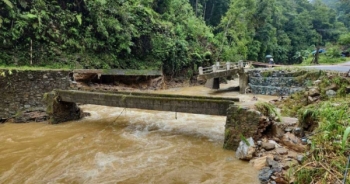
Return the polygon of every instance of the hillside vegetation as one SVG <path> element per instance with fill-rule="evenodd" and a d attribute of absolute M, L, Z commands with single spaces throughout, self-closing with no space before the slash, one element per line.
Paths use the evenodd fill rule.
<path fill-rule="evenodd" d="M 101 0 L 38 0 L 34 1 L 26 0 L 0 0 L 0 65 L 7 66 L 20 66 L 25 65 L 79 68 L 119 68 L 142 69 L 163 69 L 165 73 L 170 75 L 185 74 L 190 76 L 196 73 L 198 66 L 207 66 L 212 64 L 216 61 L 226 61 L 251 60 L 264 61 L 267 54 L 273 55 L 277 63 L 291 64 L 298 63 L 311 56 L 312 51 L 321 48 L 326 48 L 326 43 L 333 49 L 328 58 L 339 57 L 341 51 L 348 49 L 350 38 L 348 31 L 350 26 L 350 8 L 348 0 L 329 2 L 325 5 L 322 1 L 292 0 L 181 0 L 117 0 L 113 1 Z"/>

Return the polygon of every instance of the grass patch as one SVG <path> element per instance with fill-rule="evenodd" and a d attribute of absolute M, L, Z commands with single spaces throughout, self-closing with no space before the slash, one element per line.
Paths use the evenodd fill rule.
<path fill-rule="evenodd" d="M 266 102 L 259 102 L 255 104 L 256 107 L 258 111 L 260 111 L 264 116 L 271 117 L 277 117 L 277 120 L 280 121 L 281 121 L 281 116 L 280 114 L 273 105 Z"/>
<path fill-rule="evenodd" d="M 74 67 L 67 65 L 54 65 L 38 66 L 32 66 L 28 65 L 22 66 L 6 65 L 0 65 L 0 69 L 18 70 L 70 70 L 74 69 Z"/>
<path fill-rule="evenodd" d="M 350 113 L 349 102 L 343 98 L 337 98 L 337 99 L 323 102 L 310 106 L 304 108 L 299 111 L 299 116 L 304 123 L 311 123 L 306 121 L 313 121 L 313 123 L 317 123 L 318 127 L 313 132 L 313 136 L 308 138 L 312 141 L 311 148 L 303 164 L 296 169 L 295 175 L 296 183 L 305 183 L 305 181 L 314 181 L 314 183 L 339 183 L 339 181 L 344 179 L 343 173 L 344 173 L 348 157 L 350 153 L 349 148 L 349 138 L 348 136 L 350 132 L 349 125 L 350 127 L 350 119 L 349 115 Z M 348 181 L 350 181 L 350 177 L 346 176 Z"/>
<path fill-rule="evenodd" d="M 344 63 L 346 61 L 350 60 L 350 58 L 342 57 L 333 57 L 327 56 L 323 54 L 320 54 L 319 57 L 319 64 L 333 64 Z M 300 65 L 304 66 L 309 65 L 313 65 L 312 61 L 313 59 L 313 57 L 311 56 L 309 57 L 300 64 Z"/>
<path fill-rule="evenodd" d="M 350 131 L 350 95 L 346 93 L 346 88 L 350 83 L 348 78 L 332 74 L 328 74 L 319 76 L 320 83 L 314 87 L 318 88 L 321 96 L 320 100 L 310 103 L 307 99 L 309 93 L 301 92 L 292 95 L 291 97 L 279 104 L 283 114 L 289 116 L 298 117 L 300 126 L 306 131 L 306 135 L 311 142 L 309 149 L 302 164 L 292 169 L 291 176 L 295 178 L 295 183 L 341 183 L 344 178 L 344 173 L 350 153 L 349 137 Z M 331 86 L 338 94 L 333 97 L 329 97 L 326 92 Z M 348 182 L 350 180 L 350 176 L 345 176 Z"/>

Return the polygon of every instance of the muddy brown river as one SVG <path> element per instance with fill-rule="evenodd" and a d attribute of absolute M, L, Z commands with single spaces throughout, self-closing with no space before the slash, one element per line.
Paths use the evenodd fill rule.
<path fill-rule="evenodd" d="M 224 184 L 259 183 L 257 179 L 257 171 L 247 163 L 236 159 L 234 152 L 222 149 L 224 137 L 224 128 L 226 117 L 155 111 L 88 105 L 83 105 L 84 111 L 90 112 L 91 116 L 78 121 L 74 121 L 56 125 L 50 125 L 46 123 L 37 123 L 15 124 L 10 123 L 0 124 L 0 183 L 27 184 L 40 184 L 75 183 L 94 184 L 99 183 L 110 184 L 114 183 L 127 184 L 149 183 L 156 184 Z M 190 87 L 161 91 L 161 93 L 176 94 L 223 96 L 239 95 L 235 92 L 223 92 L 210 90 L 203 87 Z M 252 96 L 242 95 L 243 101 L 248 101 Z"/>

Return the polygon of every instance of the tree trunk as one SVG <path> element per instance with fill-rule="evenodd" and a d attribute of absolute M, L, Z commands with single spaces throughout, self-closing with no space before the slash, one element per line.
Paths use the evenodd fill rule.
<path fill-rule="evenodd" d="M 206 2 L 204 7 L 203 14 L 203 19 L 205 22 L 205 17 L 206 17 L 205 13 L 206 13 L 207 2 Z"/>
<path fill-rule="evenodd" d="M 195 14 L 197 18 L 198 5 L 198 0 L 196 0 L 195 9 Z"/>
<path fill-rule="evenodd" d="M 319 39 L 316 46 L 316 51 L 314 60 L 314 64 L 319 64 L 318 60 L 319 62 L 319 53 L 321 40 L 322 38 L 321 37 L 323 36 L 319 35 Z"/>
<path fill-rule="evenodd" d="M 209 19 L 209 21 L 210 21 L 213 15 L 215 6 L 215 2 L 214 4 L 213 2 L 211 12 Z"/>
<path fill-rule="evenodd" d="M 33 49 L 32 44 L 33 46 L 32 42 L 32 38 L 30 41 L 30 65 L 33 65 Z"/>
<path fill-rule="evenodd" d="M 318 44 L 316 47 L 316 51 L 314 60 L 314 64 L 319 64 L 318 60 L 319 56 L 319 50 L 320 48 Z"/>

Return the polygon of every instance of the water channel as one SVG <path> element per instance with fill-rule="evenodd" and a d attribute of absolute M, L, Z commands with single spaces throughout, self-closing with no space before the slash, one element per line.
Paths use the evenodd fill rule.
<path fill-rule="evenodd" d="M 247 163 L 236 159 L 233 151 L 222 150 L 224 135 L 224 128 L 226 117 L 167 112 L 153 111 L 91 105 L 83 105 L 84 111 L 90 112 L 92 115 L 81 120 L 55 125 L 50 125 L 46 123 L 37 123 L 15 124 L 10 123 L 0 124 L 0 183 L 13 184 L 21 183 L 30 184 L 83 183 L 90 184 L 101 183 L 110 184 L 114 183 L 129 184 L 144 183 L 165 184 L 195 184 L 199 183 L 208 184 L 216 183 L 223 184 L 259 183 L 257 179 L 257 171 Z M 178 88 L 160 92 L 165 93 L 225 96 L 239 95 L 235 92 L 225 92 L 221 93 L 202 87 Z M 248 101 L 250 97 L 245 94 L 244 98 Z"/>

